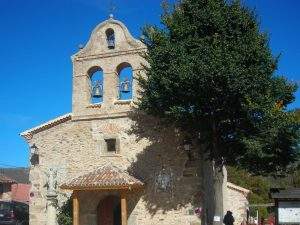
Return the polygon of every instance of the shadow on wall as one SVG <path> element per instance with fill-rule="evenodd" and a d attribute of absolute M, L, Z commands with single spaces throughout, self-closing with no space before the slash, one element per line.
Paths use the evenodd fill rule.
<path fill-rule="evenodd" d="M 203 197 L 204 199 L 201 182 L 202 174 L 200 174 L 202 165 L 199 154 L 195 150 L 194 154 L 196 161 L 193 168 L 187 168 L 187 162 L 188 158 L 186 153 L 183 149 L 182 145 L 184 137 L 173 127 L 169 126 L 156 118 L 145 115 L 137 110 L 131 113 L 130 117 L 134 122 L 134 124 L 129 132 L 129 135 L 136 135 L 136 143 L 148 143 L 142 152 L 137 155 L 135 160 L 128 169 L 129 173 L 146 183 L 146 189 L 142 198 L 146 203 L 146 207 L 148 211 L 152 216 L 159 211 L 163 213 L 173 210 L 183 208 L 185 214 L 194 214 L 194 209 L 202 207 Z M 157 183 L 157 178 L 162 170 L 171 178 L 170 187 L 166 190 L 159 190 Z"/>

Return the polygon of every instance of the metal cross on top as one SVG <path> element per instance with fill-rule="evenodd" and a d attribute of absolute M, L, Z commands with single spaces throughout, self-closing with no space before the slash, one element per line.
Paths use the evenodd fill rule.
<path fill-rule="evenodd" d="M 109 3 L 109 17 L 112 19 L 117 7 L 115 6 L 117 5 L 115 5 L 113 0 L 110 0 Z"/>

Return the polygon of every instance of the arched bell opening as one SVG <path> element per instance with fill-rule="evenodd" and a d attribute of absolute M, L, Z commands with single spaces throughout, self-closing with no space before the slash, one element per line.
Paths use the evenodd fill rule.
<path fill-rule="evenodd" d="M 132 90 L 133 84 L 133 71 L 132 66 L 128 63 L 122 63 L 117 67 L 117 71 L 119 80 L 118 88 L 119 86 L 118 94 L 119 92 L 119 99 L 122 100 L 128 100 L 132 99 L 133 93 L 133 88 Z"/>
<path fill-rule="evenodd" d="M 92 67 L 88 72 L 88 74 L 90 78 L 90 103 L 93 104 L 99 104 L 103 102 L 103 70 L 99 67 Z"/>
<path fill-rule="evenodd" d="M 121 207 L 120 198 L 116 196 L 111 195 L 106 197 L 100 201 L 97 207 L 97 225 L 121 225 Z"/>
<path fill-rule="evenodd" d="M 112 28 L 108 28 L 110 29 L 107 29 L 105 33 L 106 33 L 106 35 L 107 45 L 109 49 L 114 49 L 115 47 L 115 34 L 113 29 Z"/>

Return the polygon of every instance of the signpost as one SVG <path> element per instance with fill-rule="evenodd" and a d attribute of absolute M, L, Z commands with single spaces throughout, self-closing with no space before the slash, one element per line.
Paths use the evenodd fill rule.
<path fill-rule="evenodd" d="M 271 194 L 271 197 L 275 200 L 276 218 L 276 225 L 299 225 L 300 223 L 300 188 L 294 188 L 292 189 L 272 189 L 270 190 Z"/>

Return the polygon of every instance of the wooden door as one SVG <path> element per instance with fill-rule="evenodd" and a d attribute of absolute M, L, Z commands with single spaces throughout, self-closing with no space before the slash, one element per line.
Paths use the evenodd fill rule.
<path fill-rule="evenodd" d="M 99 204 L 97 210 L 98 225 L 114 225 L 114 198 L 113 196 L 109 196 L 102 200 Z"/>

